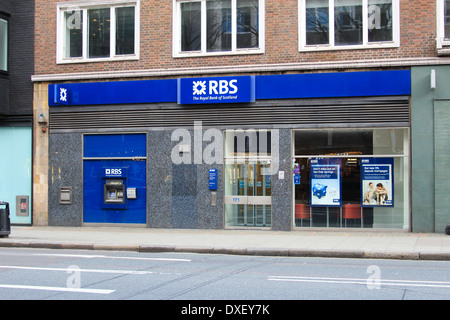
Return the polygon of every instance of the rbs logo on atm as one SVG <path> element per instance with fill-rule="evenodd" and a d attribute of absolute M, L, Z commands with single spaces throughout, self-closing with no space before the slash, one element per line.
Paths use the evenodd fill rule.
<path fill-rule="evenodd" d="M 122 169 L 105 169 L 105 174 L 108 175 L 122 175 Z"/>
<path fill-rule="evenodd" d="M 218 95 L 235 94 L 238 92 L 237 81 L 236 79 L 228 81 L 229 80 L 223 80 L 197 81 L 193 81 L 193 95 L 206 95 L 208 90 L 208 95 Z"/>

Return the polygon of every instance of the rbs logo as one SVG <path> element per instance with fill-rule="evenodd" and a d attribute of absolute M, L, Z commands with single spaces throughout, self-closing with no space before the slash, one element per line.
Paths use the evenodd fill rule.
<path fill-rule="evenodd" d="M 178 79 L 177 99 L 178 104 L 204 104 L 227 103 L 246 103 L 255 101 L 255 78 L 252 76 L 231 76 L 233 77 L 192 78 Z"/>
<path fill-rule="evenodd" d="M 122 175 L 122 169 L 105 169 L 105 174 L 108 175 Z"/>
<path fill-rule="evenodd" d="M 238 93 L 237 80 L 235 79 L 229 81 L 227 80 L 223 80 L 197 81 L 193 81 L 193 95 L 206 95 L 208 90 L 208 95 L 219 95 L 234 94 Z"/>

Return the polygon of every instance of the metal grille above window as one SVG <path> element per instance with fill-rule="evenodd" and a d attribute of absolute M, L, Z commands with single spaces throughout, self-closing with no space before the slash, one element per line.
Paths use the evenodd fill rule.
<path fill-rule="evenodd" d="M 188 127 L 193 125 L 194 121 L 202 121 L 204 126 L 221 128 L 226 127 L 249 128 L 266 127 L 283 128 L 333 127 L 348 126 L 355 127 L 378 126 L 409 126 L 410 117 L 409 97 L 375 97 L 371 98 L 313 99 L 291 100 L 269 100 L 248 104 L 223 106 L 219 108 L 201 107 L 182 107 L 174 104 L 137 106 L 79 107 L 51 109 L 50 118 L 50 130 L 70 130 L 130 128 L 161 128 Z"/>

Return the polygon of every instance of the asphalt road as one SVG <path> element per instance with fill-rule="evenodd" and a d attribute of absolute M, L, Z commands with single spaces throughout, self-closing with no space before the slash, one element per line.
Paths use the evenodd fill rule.
<path fill-rule="evenodd" d="M 258 313 L 274 312 L 274 307 L 270 308 L 272 301 L 285 300 L 450 300 L 450 261 L 423 261 L 277 257 L 244 256 L 177 253 L 145 253 L 110 251 L 32 249 L 27 248 L 0 248 L 0 300 L 178 300 L 174 313 L 209 312 L 204 316 L 209 316 L 212 309 L 198 309 L 208 300 L 222 300 L 214 311 L 216 315 L 229 313 L 256 312 L 255 304 L 260 305 Z M 252 307 L 239 307 L 247 301 Z"/>

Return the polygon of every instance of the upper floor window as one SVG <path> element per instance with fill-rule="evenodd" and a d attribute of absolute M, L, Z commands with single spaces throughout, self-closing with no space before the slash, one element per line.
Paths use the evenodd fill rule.
<path fill-rule="evenodd" d="M 381 47 L 399 47 L 399 27 L 400 23 L 399 8 L 399 0 L 299 0 L 299 51 L 333 50 Z"/>
<path fill-rule="evenodd" d="M 210 55 L 262 53 L 264 49 L 264 0 L 204 0 L 192 1 L 173 0 L 174 6 L 173 55 L 176 57 L 198 55 L 196 56 Z"/>
<path fill-rule="evenodd" d="M 0 18 L 0 71 L 8 71 L 8 21 Z"/>
<path fill-rule="evenodd" d="M 139 59 L 139 9 L 138 0 L 126 1 L 121 2 L 113 1 L 108 5 L 108 2 L 102 2 L 97 4 L 94 0 L 88 7 L 79 7 L 72 4 L 58 4 L 58 63 L 86 62 L 95 61 L 114 60 L 135 59 Z"/>
<path fill-rule="evenodd" d="M 437 47 L 439 55 L 450 55 L 450 0 L 437 0 Z"/>

